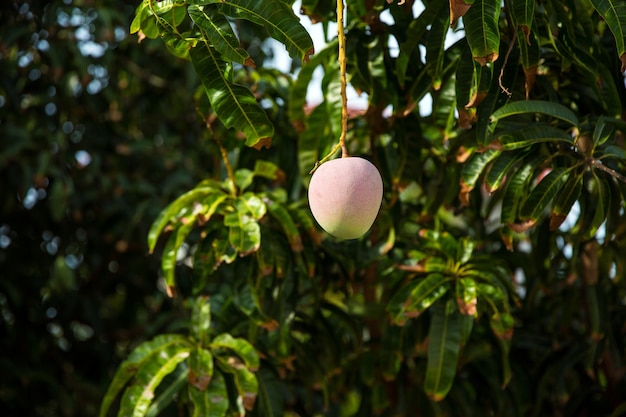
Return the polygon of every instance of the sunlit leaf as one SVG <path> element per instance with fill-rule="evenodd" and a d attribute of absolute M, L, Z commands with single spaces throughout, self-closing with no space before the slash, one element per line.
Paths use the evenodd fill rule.
<path fill-rule="evenodd" d="M 208 296 L 199 296 L 192 301 L 191 335 L 195 340 L 199 341 L 201 346 L 207 346 L 209 341 L 209 336 L 211 320 L 211 308 Z"/>
<path fill-rule="evenodd" d="M 175 270 L 181 248 L 187 237 L 195 225 L 195 221 L 187 221 L 175 229 L 166 242 L 161 259 L 161 267 L 164 279 L 167 286 L 167 293 L 171 298 L 175 293 Z"/>
<path fill-rule="evenodd" d="M 120 366 L 117 370 L 102 401 L 99 416 L 102 417 L 106 416 L 109 409 L 112 403 L 127 383 L 135 374 L 143 363 L 158 352 L 171 346 L 184 346 L 187 342 L 186 338 L 180 335 L 174 335 L 167 334 L 160 335 L 149 341 L 143 343 L 136 347 L 125 361 Z"/>
<path fill-rule="evenodd" d="M 228 349 L 234 353 L 241 359 L 242 359 L 246 367 L 252 371 L 258 370 L 259 364 L 259 357 L 257 352 L 253 346 L 246 340 L 241 338 L 235 338 L 226 332 L 217 336 L 212 341 L 210 346 L 214 349 Z"/>
<path fill-rule="evenodd" d="M 193 407 L 192 417 L 224 417 L 229 407 L 229 398 L 226 383 L 221 372 L 214 372 L 213 377 L 210 383 L 205 390 L 200 390 L 192 386 L 188 390 Z"/>
<path fill-rule="evenodd" d="M 261 236 L 259 223 L 254 218 L 244 211 L 237 210 L 224 216 L 224 225 L 229 228 L 229 241 L 233 248 L 238 252 L 240 256 L 246 256 L 258 250 L 260 246 Z"/>
<path fill-rule="evenodd" d="M 191 350 L 188 362 L 189 372 L 188 378 L 189 384 L 196 389 L 202 391 L 206 390 L 213 377 L 214 371 L 214 367 L 213 356 L 210 351 L 199 346 L 198 345 L 195 349 Z"/>
<path fill-rule="evenodd" d="M 221 369 L 233 375 L 238 395 L 242 404 L 244 409 L 249 411 L 252 410 L 256 402 L 258 391 L 258 382 L 255 374 L 245 367 L 241 366 L 241 364 L 231 358 L 217 357 Z"/>
<path fill-rule="evenodd" d="M 167 224 L 176 219 L 181 211 L 188 209 L 195 202 L 200 202 L 207 196 L 215 191 L 215 189 L 211 187 L 198 187 L 187 192 L 179 197 L 165 208 L 154 221 L 148 233 L 148 246 L 150 253 L 154 250 L 159 236 Z"/>
<path fill-rule="evenodd" d="M 169 384 L 165 390 L 161 391 L 154 401 L 153 400 L 146 414 L 146 417 L 155 417 L 165 410 L 176 398 L 187 383 L 187 379 L 189 374 L 189 369 L 183 361 L 176 369 L 173 374 L 174 378 Z"/>
<path fill-rule="evenodd" d="M 456 299 L 459 310 L 463 315 L 474 316 L 477 314 L 477 289 L 475 281 L 471 278 L 461 278 L 456 280 Z"/>
<path fill-rule="evenodd" d="M 164 377 L 173 372 L 177 365 L 189 357 L 190 347 L 182 345 L 170 345 L 159 350 L 157 354 L 150 356 L 139 368 L 135 377 L 133 385 L 126 390 L 121 401 L 118 416 L 124 416 L 141 417 L 145 415 L 154 397 L 154 392 L 160 384 Z"/>

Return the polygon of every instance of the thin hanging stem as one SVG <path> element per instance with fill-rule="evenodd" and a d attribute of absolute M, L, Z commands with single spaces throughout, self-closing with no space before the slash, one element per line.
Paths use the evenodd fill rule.
<path fill-rule="evenodd" d="M 343 158 L 349 157 L 345 143 L 347 133 L 348 119 L 347 93 L 346 66 L 346 58 L 344 12 L 344 5 L 343 0 L 337 0 L 337 22 L 338 26 L 337 30 L 338 38 L 338 57 L 340 69 L 340 88 L 342 108 L 341 119 L 341 132 L 339 141 L 325 157 L 318 161 L 310 172 L 311 174 L 323 163 L 332 158 L 340 148 Z"/>
<path fill-rule="evenodd" d="M 349 156 L 345 145 L 345 140 L 347 133 L 348 115 L 347 96 L 346 87 L 347 89 L 346 70 L 346 46 L 344 20 L 344 7 L 343 0 L 337 0 L 338 41 L 338 56 L 340 68 L 340 80 L 342 105 L 341 126 L 341 133 L 339 143 L 342 150 L 342 158 L 345 158 Z"/>

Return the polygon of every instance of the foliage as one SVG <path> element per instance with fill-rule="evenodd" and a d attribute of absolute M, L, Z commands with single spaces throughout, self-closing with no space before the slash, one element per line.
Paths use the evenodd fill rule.
<path fill-rule="evenodd" d="M 153 322 L 160 323 L 118 345 L 117 358 L 123 358 L 102 401 L 99 415 L 198 415 L 461 416 L 620 415 L 624 409 L 626 331 L 625 220 L 624 79 L 626 25 L 622 1 L 608 0 L 425 1 L 347 1 L 348 81 L 368 98 L 366 110 L 353 110 L 347 140 L 348 152 L 370 158 L 383 175 L 386 199 L 374 227 L 364 239 L 340 242 L 320 231 L 307 209 L 306 192 L 310 170 L 335 144 L 342 128 L 336 41 L 329 39 L 325 48 L 314 53 L 311 40 L 291 8 L 285 0 L 143 1 L 127 24 L 143 43 L 123 53 L 139 61 L 151 55 L 151 65 L 137 69 L 144 76 L 171 69 L 161 90 L 153 91 L 138 77 L 123 82 L 127 70 L 111 61 L 103 66 L 135 92 L 102 90 L 113 98 L 86 101 L 86 108 L 133 110 L 105 128 L 137 145 L 136 161 L 111 157 L 116 170 L 108 172 L 74 158 L 68 175 L 59 168 L 76 149 L 57 129 L 67 120 L 81 120 L 94 133 L 104 119 L 75 112 L 82 94 L 53 93 L 58 112 L 48 115 L 44 104 L 24 108 L 25 84 L 2 85 L 3 109 L 14 106 L 2 119 L 3 142 L 0 165 L 22 200 L 7 199 L 3 213 L 22 213 L 50 204 L 50 215 L 36 224 L 65 224 L 65 230 L 89 230 L 89 245 L 99 245 L 95 231 L 117 226 L 114 236 L 147 237 L 138 248 L 161 259 Z M 44 300 L 34 300 L 40 324 L 48 307 L 78 287 L 119 284 L 119 278 L 89 276 L 88 265 L 82 264 L 83 275 L 68 266 L 68 246 L 61 259 L 53 254 L 33 284 Z M 76 173 L 82 169 L 96 176 L 113 175 L 159 176 L 145 186 L 151 198 L 125 194 L 104 182 L 101 190 Z M 264 66 L 270 60 L 260 45 L 276 41 L 283 45 L 298 70 L 295 76 Z M 301 0 L 301 12 L 326 29 L 335 19 L 334 2 Z M 93 224 L 74 213 L 93 203 L 90 219 L 98 219 L 99 201 L 140 214 Z M 2 226 L 11 242 L 0 253 L 3 266 L 17 253 L 24 227 L 13 217 Z M 35 51 L 26 35 L 10 49 L 16 63 L 30 50 L 32 61 L 67 62 L 46 51 Z M 18 318 L 27 317 L 16 285 L 2 281 L 3 308 Z M 125 280 L 155 281 L 156 268 L 138 264 L 126 270 Z M 144 139 L 184 132 L 183 140 L 156 150 Z M 115 148 L 101 132 L 103 148 L 91 143 L 89 154 L 106 161 Z M 99 194 L 89 199 L 55 184 L 69 179 Z M 306 103 L 317 69 L 321 69 L 321 104 Z M 138 326 L 149 322 L 145 305 L 135 302 L 129 315 Z M 16 352 L 18 323 L 3 315 L 12 352 Z M 45 202 L 25 205 L 28 186 L 44 190 Z M 61 151 L 42 153 L 55 162 L 38 165 L 35 150 L 48 146 Z M 185 162 L 193 167 L 210 162 L 209 168 L 187 173 L 176 166 Z M 1 400 L 19 402 L 3 380 Z M 68 210 L 57 211 L 55 193 L 64 193 Z M 48 85 L 41 85 L 34 96 L 49 102 Z M 58 333 L 45 334 L 64 351 Z M 61 74 L 62 85 L 72 86 L 72 76 Z M 175 187 L 158 186 L 180 175 Z M 16 6 L 17 20 L 30 18 Z M 20 376 L 21 363 L 7 378 Z M 97 313 L 84 321 L 99 321 Z"/>

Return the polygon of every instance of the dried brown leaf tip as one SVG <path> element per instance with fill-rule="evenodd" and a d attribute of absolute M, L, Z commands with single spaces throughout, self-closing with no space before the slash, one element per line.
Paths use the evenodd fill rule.
<path fill-rule="evenodd" d="M 472 4 L 468 4 L 463 0 L 449 0 L 450 8 L 450 26 L 455 27 L 457 23 L 459 18 L 460 18 L 468 11 Z"/>

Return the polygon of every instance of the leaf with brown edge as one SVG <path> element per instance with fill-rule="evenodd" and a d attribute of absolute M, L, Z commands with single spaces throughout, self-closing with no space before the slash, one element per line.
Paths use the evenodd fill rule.
<path fill-rule="evenodd" d="M 450 26 L 455 27 L 459 18 L 463 17 L 472 5 L 467 3 L 463 0 L 449 0 L 450 10 Z"/>
<path fill-rule="evenodd" d="M 536 220 L 534 220 L 530 219 L 522 222 L 520 222 L 508 224 L 509 228 L 515 232 L 518 233 L 522 233 L 530 229 L 535 226 L 536 222 Z"/>
<path fill-rule="evenodd" d="M 253 148 L 257 150 L 261 150 L 264 148 L 270 149 L 272 142 L 272 138 L 270 137 L 265 137 L 260 139 L 259 139 L 257 143 L 252 146 Z"/>

